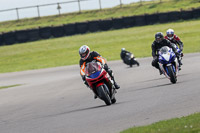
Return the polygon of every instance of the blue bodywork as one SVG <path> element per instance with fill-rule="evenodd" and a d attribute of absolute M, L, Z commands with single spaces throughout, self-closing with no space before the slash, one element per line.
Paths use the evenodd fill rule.
<path fill-rule="evenodd" d="M 165 59 L 162 55 L 162 53 L 159 53 L 159 61 L 162 65 L 163 63 L 163 66 L 167 74 L 169 75 L 169 74 L 168 70 L 166 66 L 168 65 L 166 64 L 172 64 L 173 71 L 176 72 L 176 71 L 173 61 L 174 63 L 174 61 L 176 57 L 175 53 L 171 50 L 173 49 L 170 49 L 167 51 L 162 52 L 165 54 L 168 53 L 170 54 L 169 61 L 165 60 Z"/>
<path fill-rule="evenodd" d="M 96 72 L 90 75 L 89 77 L 93 79 L 94 78 L 96 78 L 100 75 L 101 71 L 96 71 Z"/>

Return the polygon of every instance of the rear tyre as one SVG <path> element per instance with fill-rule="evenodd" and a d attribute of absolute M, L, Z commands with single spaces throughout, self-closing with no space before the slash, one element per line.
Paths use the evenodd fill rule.
<path fill-rule="evenodd" d="M 168 67 L 168 71 L 171 83 L 174 83 L 172 84 L 176 83 L 177 80 L 175 72 L 173 70 L 172 66 L 168 66 L 167 69 Z"/>
<path fill-rule="evenodd" d="M 111 100 L 112 104 L 116 103 L 116 98 L 114 98 Z"/>
<path fill-rule="evenodd" d="M 98 87 L 97 88 L 97 92 L 100 98 L 104 101 L 106 105 L 111 105 L 112 102 L 111 101 L 109 94 L 108 89 L 106 85 L 102 85 Z"/>

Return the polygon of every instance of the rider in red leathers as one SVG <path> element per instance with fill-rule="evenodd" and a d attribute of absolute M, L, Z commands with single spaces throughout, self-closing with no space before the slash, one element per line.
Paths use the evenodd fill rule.
<path fill-rule="evenodd" d="M 165 40 L 166 39 L 170 41 L 170 42 L 178 46 L 182 53 L 183 49 L 183 43 L 178 36 L 174 34 L 174 30 L 172 29 L 168 29 L 166 32 Z M 181 60 L 179 60 L 180 65 L 182 65 Z M 181 55 L 182 58 L 183 54 L 183 52 Z"/>

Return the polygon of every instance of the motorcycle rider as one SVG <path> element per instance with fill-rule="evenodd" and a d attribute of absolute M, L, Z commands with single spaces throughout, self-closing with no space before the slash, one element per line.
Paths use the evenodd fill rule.
<path fill-rule="evenodd" d="M 82 45 L 84 46 L 81 46 L 79 50 L 79 54 L 81 58 L 79 63 L 80 65 L 80 73 L 83 81 L 86 86 L 89 87 L 88 83 L 86 82 L 85 75 L 85 68 L 87 63 L 92 61 L 95 60 L 101 63 L 104 67 L 104 68 L 108 74 L 109 74 L 111 78 L 114 82 L 114 85 L 116 89 L 119 89 L 120 87 L 116 82 L 114 79 L 113 73 L 111 69 L 108 66 L 105 59 L 98 53 L 95 51 L 90 52 L 90 48 L 86 45 Z"/>
<path fill-rule="evenodd" d="M 172 43 L 177 44 L 175 45 L 179 46 L 179 48 L 182 52 L 183 50 L 183 43 L 178 36 L 174 34 L 174 30 L 172 29 L 168 29 L 166 32 L 165 40 L 166 39 L 167 39 Z M 179 64 L 182 65 L 181 60 L 179 60 Z M 183 56 L 183 54 L 180 55 Z"/>
<path fill-rule="evenodd" d="M 157 32 L 155 35 L 155 39 L 151 46 L 152 50 L 152 54 L 153 58 L 152 65 L 153 66 L 158 69 L 159 69 L 160 74 L 161 76 L 162 72 L 159 67 L 158 60 L 159 62 L 158 57 L 158 52 L 160 49 L 161 48 L 164 46 L 168 46 L 168 47 L 172 48 L 177 57 L 178 58 L 179 58 L 179 54 L 176 49 L 169 40 L 165 39 L 162 32 Z"/>
<path fill-rule="evenodd" d="M 128 62 L 126 58 L 126 56 L 128 53 L 132 54 L 126 50 L 124 49 L 126 48 L 122 48 L 121 51 L 120 56 L 124 63 L 127 64 L 129 64 L 126 62 Z"/>

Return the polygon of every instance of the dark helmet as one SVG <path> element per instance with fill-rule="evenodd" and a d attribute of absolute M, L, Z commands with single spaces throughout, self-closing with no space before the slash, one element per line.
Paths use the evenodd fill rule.
<path fill-rule="evenodd" d="M 82 60 L 85 60 L 89 57 L 90 53 L 90 48 L 86 45 L 82 45 L 84 46 L 81 46 L 79 50 L 79 54 Z"/>
<path fill-rule="evenodd" d="M 164 37 L 162 32 L 157 32 L 155 35 L 155 40 L 158 44 L 159 43 L 163 40 Z"/>

